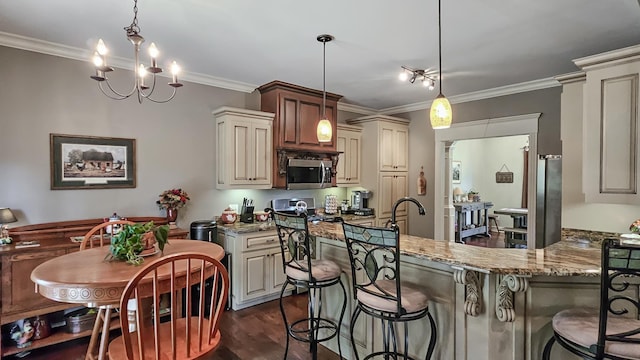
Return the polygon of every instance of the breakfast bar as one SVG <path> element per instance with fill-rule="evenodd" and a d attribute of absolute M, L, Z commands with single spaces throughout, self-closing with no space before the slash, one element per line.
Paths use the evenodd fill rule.
<path fill-rule="evenodd" d="M 522 249 L 485 248 L 406 235 L 401 235 L 401 279 L 414 284 L 430 296 L 430 310 L 437 323 L 437 341 L 434 359 L 540 359 L 545 343 L 552 334 L 550 320 L 557 311 L 574 306 L 597 306 L 599 290 L 600 248 L 598 243 L 586 243 L 565 239 L 543 249 L 530 250 Z M 351 272 L 340 224 L 320 223 L 309 225 L 311 234 L 316 236 L 318 257 L 336 261 L 349 277 Z M 360 319 L 354 330 L 355 341 L 362 354 L 379 348 L 380 328 L 369 320 Z M 410 344 L 421 344 L 429 335 L 428 322 L 409 326 Z M 552 354 L 555 359 L 577 359 L 557 346 Z M 344 320 L 342 338 L 343 344 L 349 343 L 349 319 Z M 418 347 L 409 350 L 412 356 L 423 359 L 426 349 Z M 347 311 L 353 311 L 353 303 L 348 305 Z M 356 358 L 349 353 L 349 359 Z"/>

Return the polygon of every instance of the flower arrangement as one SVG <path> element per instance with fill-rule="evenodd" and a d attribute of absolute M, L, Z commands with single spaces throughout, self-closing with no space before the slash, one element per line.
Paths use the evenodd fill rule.
<path fill-rule="evenodd" d="M 634 233 L 640 233 L 640 219 L 637 219 L 630 225 L 629 230 L 633 232 Z"/>
<path fill-rule="evenodd" d="M 178 209 L 186 205 L 187 201 L 190 200 L 189 196 L 186 192 L 179 188 L 173 189 L 166 190 L 159 195 L 160 199 L 156 201 L 160 209 L 167 209 L 169 208 L 174 209 Z"/>

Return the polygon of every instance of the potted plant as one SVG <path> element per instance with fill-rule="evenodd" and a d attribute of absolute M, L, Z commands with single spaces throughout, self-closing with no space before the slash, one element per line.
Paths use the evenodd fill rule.
<path fill-rule="evenodd" d="M 154 226 L 152 221 L 145 224 L 139 223 L 131 225 L 124 225 L 122 229 L 115 235 L 111 239 L 110 250 L 107 259 L 120 260 L 134 265 L 138 265 L 143 262 L 143 252 L 147 251 L 151 254 L 154 253 L 156 244 L 161 253 L 168 242 L 169 225 Z"/>
<path fill-rule="evenodd" d="M 185 206 L 190 199 L 188 193 L 180 188 L 164 190 L 159 196 L 159 199 L 155 202 L 161 210 L 166 208 L 166 215 L 170 225 L 170 228 L 176 228 L 175 222 L 178 214 L 177 210 Z"/>
<path fill-rule="evenodd" d="M 469 201 L 476 201 L 475 198 L 477 196 L 479 201 L 479 193 L 472 189 L 471 188 L 467 194 L 467 196 Z"/>

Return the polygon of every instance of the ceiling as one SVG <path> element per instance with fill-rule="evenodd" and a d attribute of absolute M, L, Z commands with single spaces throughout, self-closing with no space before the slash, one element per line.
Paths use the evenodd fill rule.
<path fill-rule="evenodd" d="M 345 96 L 342 102 L 377 110 L 430 101 L 437 95 L 437 90 L 430 91 L 419 85 L 399 82 L 400 65 L 438 71 L 437 0 L 407 0 L 400 2 L 384 0 L 327 0 L 320 2 L 293 0 L 153 0 L 139 0 L 138 23 L 147 45 L 154 41 L 160 50 L 161 66 L 175 59 L 186 72 L 182 79 L 248 91 L 274 79 L 322 90 L 322 44 L 315 40 L 317 35 L 326 33 L 335 36 L 335 41 L 326 44 L 326 90 Z M 640 7 L 637 0 L 544 0 L 540 1 L 468 0 L 444 1 L 442 5 L 442 53 L 443 93 L 449 97 L 551 78 L 556 75 L 576 71 L 573 59 L 638 44 L 640 39 Z M 0 0 L 0 44 L 34 50 L 25 44 L 38 38 L 36 51 L 67 54 L 78 59 L 89 59 L 99 38 L 103 38 L 113 57 L 132 59 L 132 47 L 125 37 L 124 27 L 131 23 L 133 16 L 133 1 L 75 0 Z M 147 62 L 146 51 L 141 58 Z"/>

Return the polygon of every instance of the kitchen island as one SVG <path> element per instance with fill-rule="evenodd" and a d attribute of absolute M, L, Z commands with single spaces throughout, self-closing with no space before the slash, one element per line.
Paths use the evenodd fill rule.
<path fill-rule="evenodd" d="M 521 249 L 484 248 L 406 235 L 401 235 L 401 274 L 403 281 L 411 282 L 431 296 L 430 309 L 437 325 L 437 344 L 433 359 L 466 359 L 470 360 L 517 359 L 540 360 L 544 345 L 552 334 L 550 320 L 558 310 L 575 306 L 598 306 L 599 289 L 600 248 L 598 243 L 581 242 L 565 239 L 546 248 L 533 250 Z M 317 251 L 320 258 L 336 261 L 350 278 L 351 274 L 341 224 L 319 223 L 309 225 L 310 233 L 316 237 Z M 355 341 L 361 355 L 380 348 L 381 335 L 379 325 L 363 315 L 354 328 Z M 409 328 L 410 355 L 423 359 L 427 348 L 422 346 L 429 335 L 428 322 L 412 322 Z M 349 319 L 344 319 L 341 335 L 343 354 L 352 360 L 349 332 Z M 554 347 L 551 359 L 578 359 L 559 347 Z M 353 293 L 347 311 L 351 313 L 354 308 Z M 335 342 L 327 346 L 337 350 Z M 328 300 L 331 311 L 337 310 Z M 334 298 L 330 294 L 326 299 Z"/>

